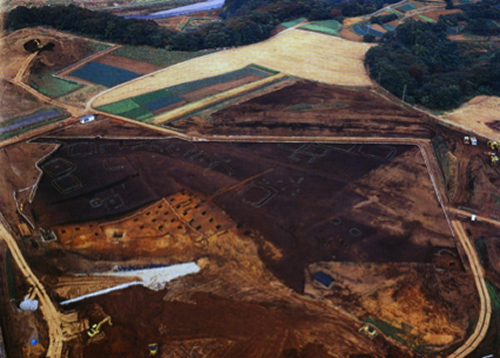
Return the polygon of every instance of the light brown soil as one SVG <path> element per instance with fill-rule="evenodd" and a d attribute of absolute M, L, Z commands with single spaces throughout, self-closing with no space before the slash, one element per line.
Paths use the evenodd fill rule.
<path fill-rule="evenodd" d="M 28 92 L 23 89 L 18 87 L 10 82 L 0 79 L 0 122 L 30 113 L 45 106 L 38 101 L 36 97 L 33 96 Z"/>
<path fill-rule="evenodd" d="M 340 36 L 345 39 L 352 41 L 361 42 L 363 41 L 363 37 L 355 33 L 355 32 L 348 28 L 343 28 L 340 32 Z"/>
<path fill-rule="evenodd" d="M 50 50 L 42 51 L 37 57 L 33 66 L 33 71 L 52 70 L 58 70 L 89 55 L 93 52 L 89 44 L 94 41 L 45 28 L 38 27 L 36 28 L 27 28 L 13 32 L 2 38 L 0 51 L 9 56 L 3 57 L 1 74 L 4 79 L 10 79 L 14 78 L 22 62 L 30 55 L 23 47 L 24 43 L 32 39 L 39 39 L 43 47 L 51 42 L 55 46 Z"/>
<path fill-rule="evenodd" d="M 471 131 L 487 137 L 500 139 L 500 132 L 488 126 L 488 124 L 498 119 L 500 114 L 500 97 L 481 96 L 477 96 L 457 109 L 442 116 L 463 125 L 471 129 Z"/>
<path fill-rule="evenodd" d="M 350 86 L 371 86 L 372 82 L 368 75 L 363 63 L 364 55 L 373 44 L 359 43 L 346 40 L 337 37 L 306 31 L 290 29 L 266 41 L 248 46 L 215 53 L 171 66 L 160 72 L 131 81 L 98 97 L 91 105 L 97 107 L 124 99 L 181 83 L 218 75 L 245 67 L 251 64 L 257 64 L 290 75 L 326 83 Z"/>
<path fill-rule="evenodd" d="M 278 357 L 285 354 L 301 353 L 301 357 L 333 357 L 355 354 L 371 354 L 375 357 L 406 357 L 409 353 L 396 349 L 400 355 L 391 355 L 386 341 L 382 338 L 372 341 L 356 333 L 359 324 L 328 305 L 295 295 L 266 273 L 257 255 L 257 249 L 252 241 L 229 232 L 209 239 L 205 247 L 208 257 L 200 274 L 186 277 L 169 283 L 167 291 L 154 293 L 141 288 L 133 288 L 96 298 L 74 307 L 84 314 L 90 315 L 87 307 L 97 304 L 113 318 L 113 326 L 104 328 L 106 339 L 96 344 L 86 343 L 84 349 L 84 357 L 110 357 L 127 352 L 138 356 L 147 349 L 147 343 L 159 342 L 161 352 L 166 352 L 172 357 L 184 357 L 187 353 L 218 357 Z"/>
<path fill-rule="evenodd" d="M 474 286 L 472 278 L 463 272 L 451 271 L 438 272 L 433 265 L 427 264 L 402 265 L 393 263 L 383 264 L 326 263 L 310 264 L 306 285 L 306 293 L 318 298 L 330 300 L 358 316 L 377 318 L 400 330 L 400 337 L 421 347 L 426 347 L 431 351 L 463 338 L 463 334 L 477 309 L 478 298 Z M 326 289 L 312 279 L 316 272 L 325 272 L 336 280 L 331 289 Z M 454 312 L 449 312 L 454 302 L 461 302 L 454 307 Z M 459 283 L 450 281 L 448 277 L 454 277 Z M 467 302 L 459 297 L 468 297 Z M 446 300 L 441 299 L 445 294 Z"/>

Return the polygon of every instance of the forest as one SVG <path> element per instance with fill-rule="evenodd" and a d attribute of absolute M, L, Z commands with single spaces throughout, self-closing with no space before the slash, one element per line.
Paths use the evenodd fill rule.
<path fill-rule="evenodd" d="M 418 21 L 408 21 L 396 28 L 394 32 L 385 34 L 379 45 L 370 49 L 366 56 L 366 62 L 370 70 L 370 74 L 376 81 L 393 94 L 411 104 L 419 104 L 431 109 L 442 110 L 454 108 L 476 95 L 500 95 L 500 51 L 481 48 L 480 44 L 458 43 L 447 39 L 447 26 L 442 20 L 435 24 Z"/>
<path fill-rule="evenodd" d="M 340 20 L 347 16 L 356 16 L 373 12 L 380 8 L 389 1 L 394 2 L 398 0 L 356 0 L 352 1 L 332 0 L 227 0 L 221 12 L 222 21 L 210 23 L 188 32 L 174 32 L 161 27 L 152 21 L 128 19 L 106 12 L 91 11 L 72 5 L 65 6 L 59 5 L 32 7 L 21 6 L 14 9 L 7 15 L 6 28 L 14 30 L 26 27 L 47 26 L 60 30 L 111 42 L 134 45 L 145 45 L 183 51 L 194 51 L 202 49 L 238 46 L 259 42 L 268 38 L 279 23 L 304 17 L 310 20 L 336 19 Z"/>

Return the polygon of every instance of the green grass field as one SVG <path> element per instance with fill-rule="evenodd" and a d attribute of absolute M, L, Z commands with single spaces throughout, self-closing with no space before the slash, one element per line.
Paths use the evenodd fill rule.
<path fill-rule="evenodd" d="M 302 22 L 307 21 L 307 19 L 305 18 L 300 18 L 294 21 L 284 22 L 279 25 L 285 27 L 289 28 L 294 26 L 297 25 Z"/>
<path fill-rule="evenodd" d="M 170 51 L 143 46 L 142 47 L 124 46 L 112 52 L 112 54 L 135 60 L 149 63 L 161 67 L 166 67 L 198 57 L 210 54 L 216 52 L 215 50 L 192 52 Z"/>
<path fill-rule="evenodd" d="M 30 75 L 29 80 L 29 85 L 41 93 L 52 98 L 56 98 L 64 95 L 77 89 L 82 87 L 82 85 L 75 82 L 70 81 L 61 79 L 53 76 L 53 72 L 49 72 L 45 73 L 39 74 L 34 74 Z"/>
<path fill-rule="evenodd" d="M 305 25 L 300 28 L 309 30 L 338 36 L 339 32 L 342 28 L 343 27 L 341 23 L 335 20 L 329 20 L 325 21 L 319 21 L 308 24 Z"/>
<path fill-rule="evenodd" d="M 436 21 L 433 19 L 421 14 L 417 15 L 417 17 L 427 22 L 435 23 Z"/>

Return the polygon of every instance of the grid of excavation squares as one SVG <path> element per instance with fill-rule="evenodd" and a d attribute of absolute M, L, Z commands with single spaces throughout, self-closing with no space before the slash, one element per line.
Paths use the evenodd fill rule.
<path fill-rule="evenodd" d="M 177 213 L 181 219 L 187 223 L 191 228 L 206 236 L 210 236 L 222 231 L 235 227 L 235 222 L 222 210 L 210 203 L 201 199 L 195 195 L 187 191 L 181 191 L 165 199 Z"/>
<path fill-rule="evenodd" d="M 133 240 L 149 238 L 159 238 L 168 234 L 173 236 L 186 234 L 189 230 L 193 230 L 204 235 L 209 236 L 234 227 L 235 223 L 225 212 L 213 205 L 186 191 L 181 191 L 157 202 L 133 215 L 116 221 L 98 224 L 94 222 L 63 225 L 53 228 L 62 244 L 78 247 L 87 246 L 96 241 L 121 242 L 125 243 Z"/>
<path fill-rule="evenodd" d="M 186 226 L 169 207 L 163 199 L 154 204 L 128 217 L 112 222 L 98 224 L 94 222 L 63 225 L 55 227 L 54 230 L 62 244 L 76 247 L 91 246 L 92 242 L 100 241 L 119 242 L 124 243 L 145 238 L 149 238 L 162 237 L 166 235 L 179 235 L 186 234 L 187 230 Z"/>

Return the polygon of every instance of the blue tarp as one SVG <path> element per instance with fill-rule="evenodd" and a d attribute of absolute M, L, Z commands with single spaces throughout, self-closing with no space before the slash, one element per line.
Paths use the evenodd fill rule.
<path fill-rule="evenodd" d="M 325 273 L 320 271 L 321 272 L 317 272 L 314 276 L 314 280 L 320 283 L 326 287 L 330 287 L 331 284 L 335 282 L 335 281 L 332 277 Z"/>

